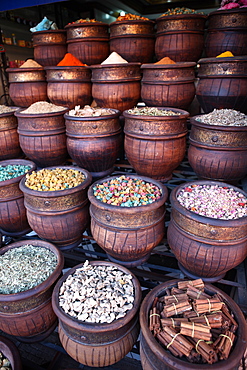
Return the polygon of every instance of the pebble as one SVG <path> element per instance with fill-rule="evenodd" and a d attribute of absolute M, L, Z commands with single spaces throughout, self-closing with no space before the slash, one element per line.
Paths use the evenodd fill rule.
<path fill-rule="evenodd" d="M 202 122 L 210 125 L 231 126 L 247 126 L 247 115 L 239 111 L 238 111 L 231 109 L 214 109 L 213 111 L 207 114 L 201 115 L 200 116 L 196 118 L 196 121 Z"/>
<path fill-rule="evenodd" d="M 123 175 L 109 180 L 105 180 L 102 184 L 96 184 L 93 188 L 93 192 L 95 197 L 102 202 L 116 206 L 129 207 L 133 207 L 146 205 L 154 202 L 161 198 L 162 190 L 157 186 L 151 183 L 145 181 L 139 178 L 132 178 L 128 176 Z"/>
<path fill-rule="evenodd" d="M 19 164 L 15 165 L 0 166 L 0 181 L 4 181 L 12 179 L 25 174 L 26 173 L 31 169 L 31 167 L 26 165 L 17 165 Z"/>
<path fill-rule="evenodd" d="M 230 186 L 210 185 L 203 184 L 203 185 L 193 184 L 184 187 L 177 195 L 177 199 L 182 206 L 191 211 L 202 216 L 218 219 L 228 220 L 233 219 L 238 219 L 247 216 L 247 197 L 239 191 L 237 191 Z"/>

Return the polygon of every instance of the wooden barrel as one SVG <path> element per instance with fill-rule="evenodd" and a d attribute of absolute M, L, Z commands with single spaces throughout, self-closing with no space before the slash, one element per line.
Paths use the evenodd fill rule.
<path fill-rule="evenodd" d="M 226 51 L 230 51 L 236 56 L 247 55 L 247 30 L 246 26 L 247 22 L 247 8 L 234 8 L 236 9 L 219 10 L 212 12 L 208 15 L 208 24 L 206 37 L 205 44 L 205 53 L 207 57 L 215 57 L 220 54 Z"/>
<path fill-rule="evenodd" d="M 63 58 L 67 51 L 66 38 L 66 30 L 56 29 L 58 30 L 47 30 L 34 32 L 32 36 L 33 41 L 34 53 L 34 58 L 37 62 L 43 66 L 56 66 Z"/>
<path fill-rule="evenodd" d="M 141 63 L 124 63 L 120 64 L 113 64 L 93 65 L 90 67 L 92 70 L 92 96 L 96 103 L 99 107 L 112 108 L 121 111 L 132 108 L 137 104 L 141 96 L 141 74 L 140 67 Z"/>
<path fill-rule="evenodd" d="M 224 292 L 218 288 L 210 284 L 205 284 L 205 289 L 207 293 L 215 294 L 219 294 L 219 295 L 232 312 L 238 324 L 238 328 L 236 340 L 232 351 L 227 359 L 223 361 L 219 361 L 213 364 L 197 364 L 186 361 L 181 358 L 173 356 L 170 352 L 160 345 L 153 335 L 149 328 L 149 317 L 153 302 L 156 297 L 160 297 L 166 295 L 166 290 L 177 286 L 178 280 L 169 280 L 171 281 L 160 284 L 150 291 L 144 299 L 141 305 L 140 312 L 140 324 L 141 328 L 140 345 L 140 353 L 143 370 L 191 370 L 189 369 L 197 370 L 201 369 L 208 370 L 235 370 L 239 369 L 239 365 L 246 349 L 247 331 L 246 321 L 242 312 L 238 305 Z"/>
<path fill-rule="evenodd" d="M 59 304 L 59 291 L 63 282 L 67 279 L 67 277 L 75 272 L 75 270 L 83 266 L 83 264 L 77 265 L 65 273 L 63 277 L 59 280 L 54 289 L 52 297 L 52 302 L 53 308 L 59 320 L 59 337 L 63 347 L 68 354 L 79 363 L 92 367 L 103 367 L 111 365 L 121 360 L 131 350 L 137 339 L 139 332 L 138 311 L 141 300 L 141 290 L 139 282 L 133 273 L 122 266 L 106 261 L 91 261 L 90 264 L 94 266 L 116 266 L 119 270 L 132 275 L 132 280 L 134 287 L 134 295 L 133 308 L 128 311 L 125 316 L 110 323 L 102 323 L 104 324 L 84 322 L 72 317 L 65 313 Z"/>
<path fill-rule="evenodd" d="M 40 101 L 47 101 L 47 84 L 45 76 L 45 72 L 43 68 L 7 68 L 6 71 L 8 72 L 9 80 L 9 93 L 10 97 L 15 105 L 19 107 L 28 107 L 34 103 Z"/>
<path fill-rule="evenodd" d="M 17 126 L 18 124 L 17 119 L 14 115 L 14 110 L 12 112 L 2 113 L 0 115 L 0 160 L 19 158 L 23 155 L 19 142 L 19 136 L 17 132 Z M 19 107 L 11 107 L 16 110 Z"/>
<path fill-rule="evenodd" d="M 61 67 L 57 66 L 53 67 L 45 67 L 47 84 L 47 94 L 50 101 L 53 104 L 67 107 L 70 109 L 74 108 L 77 104 L 84 108 L 84 105 L 90 105 L 92 101 L 92 92 L 91 75 L 91 71 L 87 66 Z"/>
<path fill-rule="evenodd" d="M 157 116 L 129 114 L 127 110 L 122 113 L 125 118 L 124 133 L 125 133 L 124 146 L 125 152 L 129 162 L 136 172 L 140 175 L 148 176 L 157 180 L 166 181 L 170 179 L 173 171 L 182 161 L 185 155 L 186 149 L 187 121 L 189 113 L 180 109 L 168 108 L 159 108 L 157 109 L 169 110 L 180 115 Z"/>
<path fill-rule="evenodd" d="M 35 246 L 43 247 L 53 252 L 57 258 L 57 265 L 55 269 L 47 279 L 35 287 L 21 292 L 10 294 L 0 294 L 0 329 L 7 334 L 17 336 L 20 340 L 32 342 L 42 340 L 50 334 L 55 328 L 57 324 L 57 318 L 52 308 L 52 304 L 51 300 L 52 296 L 52 292 L 55 284 L 60 277 L 64 266 L 64 259 L 63 255 L 53 244 L 37 239 L 22 240 L 1 248 L 0 253 L 2 255 L 11 249 L 19 247 L 28 244 Z"/>
<path fill-rule="evenodd" d="M 154 55 L 155 39 L 155 35 L 154 28 L 155 22 L 150 20 L 132 20 L 130 21 L 127 20 L 123 21 L 117 21 L 110 23 L 110 52 L 116 52 L 129 62 L 152 63 Z"/>
<path fill-rule="evenodd" d="M 65 120 L 67 140 L 67 147 L 69 155 L 75 162 L 79 166 L 89 171 L 94 179 L 104 177 L 112 173 L 114 169 L 114 164 L 120 153 L 122 145 L 122 130 L 119 121 L 120 111 L 117 110 L 113 110 L 112 114 L 100 116 L 86 117 L 78 117 L 65 114 Z"/>
<path fill-rule="evenodd" d="M 0 338 L 0 351 L 10 362 L 12 369 L 17 370 L 22 370 L 22 363 L 20 353 L 18 349 L 14 343 L 9 339 L 1 335 Z"/>
<path fill-rule="evenodd" d="M 188 159 L 191 166 L 199 178 L 210 180 L 218 180 L 232 183 L 236 183 L 247 175 L 247 169 L 246 165 L 247 161 L 247 126 L 233 126 L 211 125 L 198 121 L 199 115 L 190 118 L 191 128 L 189 140 L 190 144 L 188 150 Z"/>
<path fill-rule="evenodd" d="M 81 242 L 83 233 L 86 229 L 90 221 L 88 207 L 89 209 L 89 204 L 87 196 L 87 188 L 91 182 L 92 178 L 89 172 L 78 167 L 73 166 L 57 166 L 53 167 L 49 167 L 48 169 L 60 168 L 77 170 L 83 173 L 85 177 L 85 181 L 73 188 L 55 191 L 44 191 L 32 190 L 25 185 L 26 178 L 23 178 L 20 184 L 20 188 L 24 194 L 24 204 L 26 208 L 28 221 L 32 229 L 36 232 L 39 237 L 57 245 L 61 250 L 71 249 L 78 245 Z"/>
<path fill-rule="evenodd" d="M 141 82 L 141 97 L 143 102 L 148 106 L 171 107 L 183 109 L 188 109 L 194 98 L 196 93 L 195 82 L 195 70 L 196 62 L 180 62 L 182 63 L 168 64 L 143 64 L 141 67 L 143 74 Z"/>
<path fill-rule="evenodd" d="M 135 207 L 126 207 L 116 206 L 102 202 L 95 197 L 93 193 L 93 188 L 96 182 L 90 186 L 88 193 L 90 204 L 91 226 L 91 230 L 94 240 L 98 243 L 101 248 L 105 250 L 110 260 L 119 263 L 124 266 L 129 267 L 140 265 L 148 259 L 153 248 L 159 244 L 164 236 L 165 228 L 164 220 L 165 212 L 165 202 L 168 196 L 168 189 L 160 182 L 144 176 L 127 175 L 131 178 L 137 178 L 156 185 L 162 192 L 161 198 L 151 204 Z M 97 180 L 98 185 L 104 183 L 105 179 Z M 115 178 L 118 176 L 114 176 L 110 178 Z"/>
<path fill-rule="evenodd" d="M 21 110 L 14 113 L 18 120 L 18 129 L 20 144 L 21 147 L 26 156 L 40 167 L 44 167 L 63 164 L 68 157 L 66 142 L 66 132 L 64 114 L 67 110 L 66 108 L 63 110 L 58 112 L 40 113 L 35 114 L 23 113 Z"/>
<path fill-rule="evenodd" d="M 19 188 L 19 184 L 21 180 L 25 175 L 25 174 L 17 177 L 9 180 L 0 181 L 0 229 L 3 234 L 14 237 L 18 237 L 30 232 L 31 230 L 30 226 L 27 219 L 25 206 L 24 205 L 24 196 L 22 192 Z M 0 166 L 15 165 L 26 165 L 31 167 L 29 173 L 36 169 L 36 164 L 28 160 L 20 159 L 8 159 L 0 162 Z"/>
<path fill-rule="evenodd" d="M 205 113 L 211 112 L 214 108 L 219 109 L 233 109 L 238 110 L 244 113 L 247 113 L 247 57 L 245 56 L 239 57 L 213 58 L 203 58 L 198 61 L 198 83 L 196 87 L 196 97 L 202 108 Z"/>
<path fill-rule="evenodd" d="M 184 208 L 177 199 L 177 195 L 183 188 L 193 184 L 188 182 L 173 189 L 170 196 L 171 206 L 172 207 L 171 218 L 168 226 L 167 235 L 168 244 L 179 262 L 181 270 L 188 276 L 195 277 L 200 277 L 206 281 L 216 281 L 223 277 L 227 271 L 239 265 L 247 257 L 247 217 L 232 220 L 218 219 L 202 216 Z M 197 184 L 216 185 L 232 188 L 246 196 L 245 192 L 238 188 L 223 182 L 213 181 L 200 180 L 192 182 L 195 186 Z"/>
<path fill-rule="evenodd" d="M 164 57 L 169 57 L 176 62 L 197 62 L 202 55 L 204 44 L 204 28 L 207 17 L 206 15 L 198 14 L 182 14 L 178 15 L 173 15 L 163 16 L 156 19 L 156 23 L 157 27 L 156 31 L 155 54 L 158 61 Z"/>
<path fill-rule="evenodd" d="M 77 58 L 83 63 L 89 65 L 98 64 L 105 60 L 109 55 L 109 25 L 105 23 L 101 22 L 85 22 L 81 23 L 77 23 L 69 24 L 64 27 L 67 32 L 67 48 L 68 52 L 72 54 Z"/>

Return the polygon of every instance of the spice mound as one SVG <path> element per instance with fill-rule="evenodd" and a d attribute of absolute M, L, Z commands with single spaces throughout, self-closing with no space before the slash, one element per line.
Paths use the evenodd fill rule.
<path fill-rule="evenodd" d="M 57 266 L 57 258 L 55 254 L 47 248 L 27 244 L 22 246 L 10 249 L 0 256 L 0 294 L 13 294 L 28 290 L 40 284 L 50 276 Z"/>
<path fill-rule="evenodd" d="M 153 64 L 176 64 L 176 62 L 170 58 L 168 57 L 163 57 L 162 59 L 155 63 Z"/>
<path fill-rule="evenodd" d="M 129 13 L 126 14 L 122 16 L 118 16 L 116 20 L 117 21 L 133 20 L 149 20 L 149 18 L 144 17 L 137 15 Z"/>
<path fill-rule="evenodd" d="M 0 369 L 3 370 L 12 370 L 12 367 L 10 362 L 8 358 L 0 351 Z"/>
<path fill-rule="evenodd" d="M 188 8 L 184 7 L 177 7 L 175 8 L 169 9 L 159 17 L 174 15 L 189 14 L 204 14 L 203 12 L 199 12 L 193 9 Z"/>
<path fill-rule="evenodd" d="M 70 25 L 80 23 L 90 22 L 91 23 L 100 22 L 102 21 L 98 21 L 95 19 L 86 18 L 82 19 L 83 18 L 79 19 L 73 22 L 67 24 Z"/>
<path fill-rule="evenodd" d="M 138 115 L 157 116 L 175 116 L 183 114 L 179 112 L 175 112 L 171 110 L 163 109 L 159 109 L 155 107 L 143 107 L 139 108 L 137 107 L 132 108 L 134 109 L 129 109 L 127 112 L 131 114 Z"/>
<path fill-rule="evenodd" d="M 10 165 L 12 164 L 5 166 L 0 165 L 0 181 L 4 181 L 12 179 L 23 175 L 27 173 L 31 168 L 30 166 L 24 165 Z"/>
<path fill-rule="evenodd" d="M 128 61 L 127 61 L 123 58 L 117 53 L 116 52 L 112 52 L 108 57 L 108 58 L 104 60 L 101 64 L 101 65 L 110 64 L 117 64 L 128 63 Z"/>
<path fill-rule="evenodd" d="M 96 266 L 90 265 L 87 260 L 81 268 L 77 268 L 73 274 L 69 275 L 62 285 L 59 292 L 59 305 L 67 314 L 81 321 L 95 323 L 110 323 L 125 316 L 129 310 L 133 309 L 134 295 L 134 287 L 131 274 L 127 274 L 114 266 Z"/>
<path fill-rule="evenodd" d="M 247 216 L 247 197 L 242 193 L 229 186 L 209 185 L 204 184 L 202 185 L 195 184 L 193 185 L 185 186 L 177 195 L 177 199 L 182 206 L 189 210 L 202 216 L 218 219 L 226 220 L 243 218 Z"/>
<path fill-rule="evenodd" d="M 149 316 L 149 326 L 150 330 L 159 343 L 173 355 L 189 362 L 201 364 L 212 364 L 227 359 L 234 345 L 238 323 L 236 322 L 233 314 L 220 294 L 206 291 L 203 281 L 200 279 L 189 281 L 180 281 L 171 288 L 166 290 L 166 295 L 155 298 Z"/>
<path fill-rule="evenodd" d="M 9 112 L 14 112 L 18 109 L 20 108 L 16 107 L 9 107 L 4 105 L 0 105 L 0 114 L 11 113 Z"/>
<path fill-rule="evenodd" d="M 34 60 L 33 59 L 29 59 L 21 65 L 20 68 L 43 68 L 42 65 L 41 65 Z"/>
<path fill-rule="evenodd" d="M 72 54 L 70 53 L 66 53 L 64 57 L 57 65 L 58 66 L 87 66 L 87 64 L 84 64 L 77 58 Z"/>
<path fill-rule="evenodd" d="M 105 116 L 108 115 L 115 114 L 115 111 L 112 109 L 108 108 L 92 107 L 88 105 L 85 105 L 84 108 L 80 108 L 80 105 L 74 107 L 74 109 L 69 111 L 68 113 L 70 116 L 83 117 Z"/>
<path fill-rule="evenodd" d="M 232 126 L 247 126 L 247 115 L 239 111 L 238 111 L 231 109 L 214 109 L 213 111 L 207 114 L 201 115 L 200 116 L 196 118 L 196 121 L 202 122 L 211 125 Z"/>
<path fill-rule="evenodd" d="M 26 109 L 22 111 L 19 112 L 22 114 L 34 114 L 53 113 L 63 111 L 68 108 L 60 106 L 59 106 L 49 103 L 45 101 L 38 101 L 40 102 L 36 102 L 31 105 Z"/>
<path fill-rule="evenodd" d="M 96 184 L 93 188 L 93 193 L 96 198 L 104 203 L 110 204 L 116 206 L 129 207 L 133 207 L 147 205 L 156 201 L 161 198 L 162 190 L 157 186 L 153 184 L 138 178 L 131 178 L 125 175 L 104 181 L 102 184 Z"/>
<path fill-rule="evenodd" d="M 55 169 L 42 169 L 36 172 L 34 170 L 31 174 L 27 174 L 26 177 L 25 185 L 29 188 L 33 190 L 44 191 L 55 191 L 69 189 L 77 186 L 81 184 L 85 180 L 85 176 L 82 172 L 78 170 L 70 169 L 57 168 Z"/>

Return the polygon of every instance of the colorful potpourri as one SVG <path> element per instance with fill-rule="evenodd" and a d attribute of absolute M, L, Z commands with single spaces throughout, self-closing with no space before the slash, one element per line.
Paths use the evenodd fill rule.
<path fill-rule="evenodd" d="M 144 17 L 137 15 L 129 13 L 127 14 L 126 14 L 122 16 L 117 17 L 116 21 L 134 20 L 149 20 L 149 18 Z"/>
<path fill-rule="evenodd" d="M 211 125 L 233 126 L 247 126 L 247 115 L 239 111 L 238 111 L 231 109 L 214 109 L 213 111 L 207 114 L 204 114 L 196 118 L 196 121 L 202 122 Z"/>
<path fill-rule="evenodd" d="M 90 23 L 101 22 L 96 20 L 96 19 L 84 18 L 86 19 L 79 19 L 73 22 L 67 24 L 70 25 L 79 23 L 92 22 Z"/>
<path fill-rule="evenodd" d="M 31 168 L 30 166 L 24 165 L 19 165 L 18 164 L 14 165 L 0 166 L 0 181 L 4 181 L 12 179 L 20 176 L 23 175 L 28 172 Z"/>
<path fill-rule="evenodd" d="M 96 184 L 93 188 L 94 196 L 99 200 L 104 203 L 116 206 L 129 207 L 133 207 L 146 205 L 154 202 L 161 198 L 162 194 L 162 190 L 154 184 L 145 181 L 141 179 L 128 177 L 128 176 L 123 175 L 112 179 L 104 181 L 102 184 Z"/>
<path fill-rule="evenodd" d="M 203 12 L 199 12 L 193 9 L 188 8 L 184 7 L 178 7 L 170 9 L 169 9 L 159 17 L 173 15 L 190 14 L 204 14 Z"/>
<path fill-rule="evenodd" d="M 243 218 L 247 216 L 247 197 L 239 191 L 237 191 L 231 187 L 216 185 L 210 185 L 202 184 L 204 185 L 193 184 L 184 187 L 177 195 L 177 199 L 182 206 L 191 211 L 202 216 L 218 219 L 226 220 Z"/>

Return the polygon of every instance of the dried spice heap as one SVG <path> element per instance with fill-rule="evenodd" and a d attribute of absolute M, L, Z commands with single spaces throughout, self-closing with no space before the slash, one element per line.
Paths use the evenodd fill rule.
<path fill-rule="evenodd" d="M 87 64 L 84 64 L 77 58 L 72 54 L 70 53 L 66 53 L 64 57 L 57 65 L 58 66 L 87 66 Z"/>
<path fill-rule="evenodd" d="M 134 295 L 134 287 L 131 274 L 127 274 L 119 269 L 115 266 L 91 266 L 87 260 L 81 268 L 77 268 L 73 274 L 69 275 L 62 285 L 59 292 L 59 305 L 67 314 L 81 321 L 95 323 L 109 323 L 125 316 L 129 310 L 133 309 Z"/>
<path fill-rule="evenodd" d="M 108 64 L 116 64 L 129 63 L 117 53 L 116 52 L 112 52 L 101 64 L 101 65 Z"/>
<path fill-rule="evenodd" d="M 170 289 L 166 288 L 166 295 L 160 297 L 156 297 L 152 305 L 149 316 L 149 327 L 154 336 L 161 345 L 175 356 L 193 363 L 204 364 L 206 363 L 211 364 L 227 359 L 234 345 L 238 324 L 220 294 L 214 294 L 205 291 L 205 286 L 201 279 L 190 281 L 180 281 Z"/>
<path fill-rule="evenodd" d="M 60 106 L 59 106 L 49 103 L 45 101 L 40 101 L 34 103 L 26 109 L 22 111 L 19 112 L 22 114 L 34 114 L 53 113 L 63 111 L 68 108 Z"/>
<path fill-rule="evenodd" d="M 9 112 L 14 112 L 19 108 L 17 107 L 9 107 L 4 105 L 0 105 L 0 114 L 11 113 Z"/>
<path fill-rule="evenodd" d="M 12 294 L 28 290 L 40 284 L 48 278 L 55 269 L 57 265 L 57 257 L 53 252 L 46 248 L 28 244 L 22 246 L 10 249 L 0 256 L 0 294 Z"/>
<path fill-rule="evenodd" d="M 42 68 L 42 65 L 41 65 L 34 60 L 30 59 L 29 59 L 23 63 L 20 67 L 21 68 Z"/>
<path fill-rule="evenodd" d="M 172 60 L 172 59 L 168 57 L 166 57 L 162 58 L 162 59 L 155 63 L 153 64 L 176 64 L 176 62 Z"/>
<path fill-rule="evenodd" d="M 193 9 L 188 8 L 184 7 L 177 7 L 175 8 L 169 9 L 159 17 L 166 16 L 174 15 L 189 14 L 204 14 L 203 12 L 199 12 Z"/>
<path fill-rule="evenodd" d="M 116 20 L 117 21 L 133 20 L 149 20 L 149 18 L 144 17 L 137 15 L 129 13 L 127 14 L 126 14 L 122 16 L 118 16 Z"/>
<path fill-rule="evenodd" d="M 67 24 L 70 25 L 75 24 L 79 23 L 80 25 L 80 23 L 91 22 L 89 23 L 101 22 L 94 19 L 86 18 L 84 19 L 79 19 L 73 22 Z"/>
<path fill-rule="evenodd" d="M 213 111 L 207 114 L 201 115 L 200 116 L 196 118 L 196 121 L 202 122 L 210 125 L 231 126 L 247 126 L 247 115 L 239 111 L 238 111 L 231 109 L 214 109 Z"/>
<path fill-rule="evenodd" d="M 12 164 L 5 166 L 0 165 L 0 181 L 4 181 L 12 179 L 23 175 L 28 172 L 31 168 L 30 166 L 24 165 L 17 165 L 19 164 L 11 165 Z"/>
<path fill-rule="evenodd" d="M 112 109 L 108 108 L 92 107 L 88 105 L 85 105 L 84 108 L 80 108 L 80 105 L 74 107 L 74 109 L 69 111 L 68 113 L 70 116 L 83 117 L 104 116 L 108 115 L 115 114 L 115 111 Z"/>
<path fill-rule="evenodd" d="M 175 116 L 183 114 L 181 113 L 172 111 L 172 110 L 163 109 L 159 109 L 155 107 L 144 107 L 140 108 L 136 107 L 128 110 L 128 113 L 136 115 L 140 115 L 155 116 Z"/>

